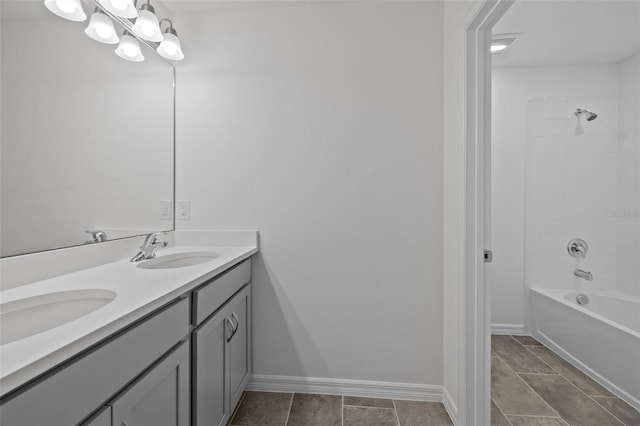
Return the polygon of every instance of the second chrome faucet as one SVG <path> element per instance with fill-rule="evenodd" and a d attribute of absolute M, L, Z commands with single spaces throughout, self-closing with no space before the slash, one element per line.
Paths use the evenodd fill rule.
<path fill-rule="evenodd" d="M 164 231 L 162 232 L 154 232 L 147 235 L 143 243 L 140 248 L 139 252 L 130 259 L 131 262 L 136 262 L 141 260 L 145 260 L 149 259 L 154 258 L 158 249 L 166 247 L 169 243 L 166 241 L 158 241 L 157 238 L 160 235 L 168 234 Z"/>

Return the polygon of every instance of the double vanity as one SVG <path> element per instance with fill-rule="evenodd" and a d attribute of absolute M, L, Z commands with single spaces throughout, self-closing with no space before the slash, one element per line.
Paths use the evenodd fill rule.
<path fill-rule="evenodd" d="M 257 252 L 257 234 L 245 233 L 240 243 L 231 242 L 227 235 L 219 245 L 213 238 L 175 236 L 175 244 L 159 251 L 153 259 L 132 262 L 127 258 L 3 290 L 1 296 L 0 384 L 1 388 L 0 417 L 2 424 L 8 426 L 64 425 L 121 426 L 148 425 L 223 425 L 227 423 L 251 376 L 251 256 Z"/>

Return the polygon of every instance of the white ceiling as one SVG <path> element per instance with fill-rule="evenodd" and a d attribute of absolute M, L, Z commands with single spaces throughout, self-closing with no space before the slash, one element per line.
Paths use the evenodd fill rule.
<path fill-rule="evenodd" d="M 492 56 L 494 67 L 573 65 L 600 63 L 614 63 L 625 59 L 640 51 L 640 0 L 551 0 L 517 0 L 493 29 L 493 34 L 506 33 L 525 33 L 501 54 Z"/>

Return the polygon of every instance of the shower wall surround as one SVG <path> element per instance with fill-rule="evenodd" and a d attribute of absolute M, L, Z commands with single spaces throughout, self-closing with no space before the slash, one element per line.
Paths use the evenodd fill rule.
<path fill-rule="evenodd" d="M 618 151 L 617 140 L 618 110 L 617 95 L 595 95 L 595 96 L 530 98 L 527 103 L 525 202 L 525 288 L 590 289 L 614 290 L 616 285 L 616 263 L 617 245 L 616 218 L 606 213 L 616 209 L 617 199 Z M 570 257 L 565 246 L 573 238 L 583 238 L 590 246 L 585 259 Z M 577 107 L 597 112 L 599 118 L 590 122 L 575 117 L 573 113 Z M 577 267 L 590 272 L 595 276 L 592 283 L 573 276 L 573 272 Z"/>
<path fill-rule="evenodd" d="M 499 68 L 493 70 L 492 191 L 494 262 L 489 272 L 492 289 L 492 322 L 494 331 L 521 332 L 527 322 L 526 288 L 532 286 L 548 288 L 590 288 L 621 291 L 638 294 L 638 273 L 632 269 L 638 258 L 638 84 L 638 55 L 624 63 L 567 67 Z M 575 236 L 587 240 L 591 248 L 586 259 L 575 259 L 566 254 L 566 243 Z M 577 120 L 573 113 L 577 107 L 597 112 L 598 118 L 593 121 Z M 572 271 L 578 267 L 594 273 L 594 281 L 588 282 L 574 277 Z"/>

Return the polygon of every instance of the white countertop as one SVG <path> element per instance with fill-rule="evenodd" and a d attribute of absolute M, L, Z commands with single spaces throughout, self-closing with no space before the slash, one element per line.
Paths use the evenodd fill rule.
<path fill-rule="evenodd" d="M 125 259 L 0 291 L 0 300 L 4 303 L 53 292 L 86 289 L 98 289 L 114 291 L 117 295 L 114 300 L 93 312 L 50 330 L 0 346 L 0 393 L 4 394 L 87 348 L 166 303 L 189 291 L 237 263 L 258 252 L 257 244 L 244 247 L 222 247 L 201 245 L 197 242 L 195 246 L 179 246 L 158 250 L 157 258 L 170 254 L 184 252 L 217 252 L 219 257 L 211 261 L 187 267 L 159 270 L 138 268 L 136 264 Z"/>

